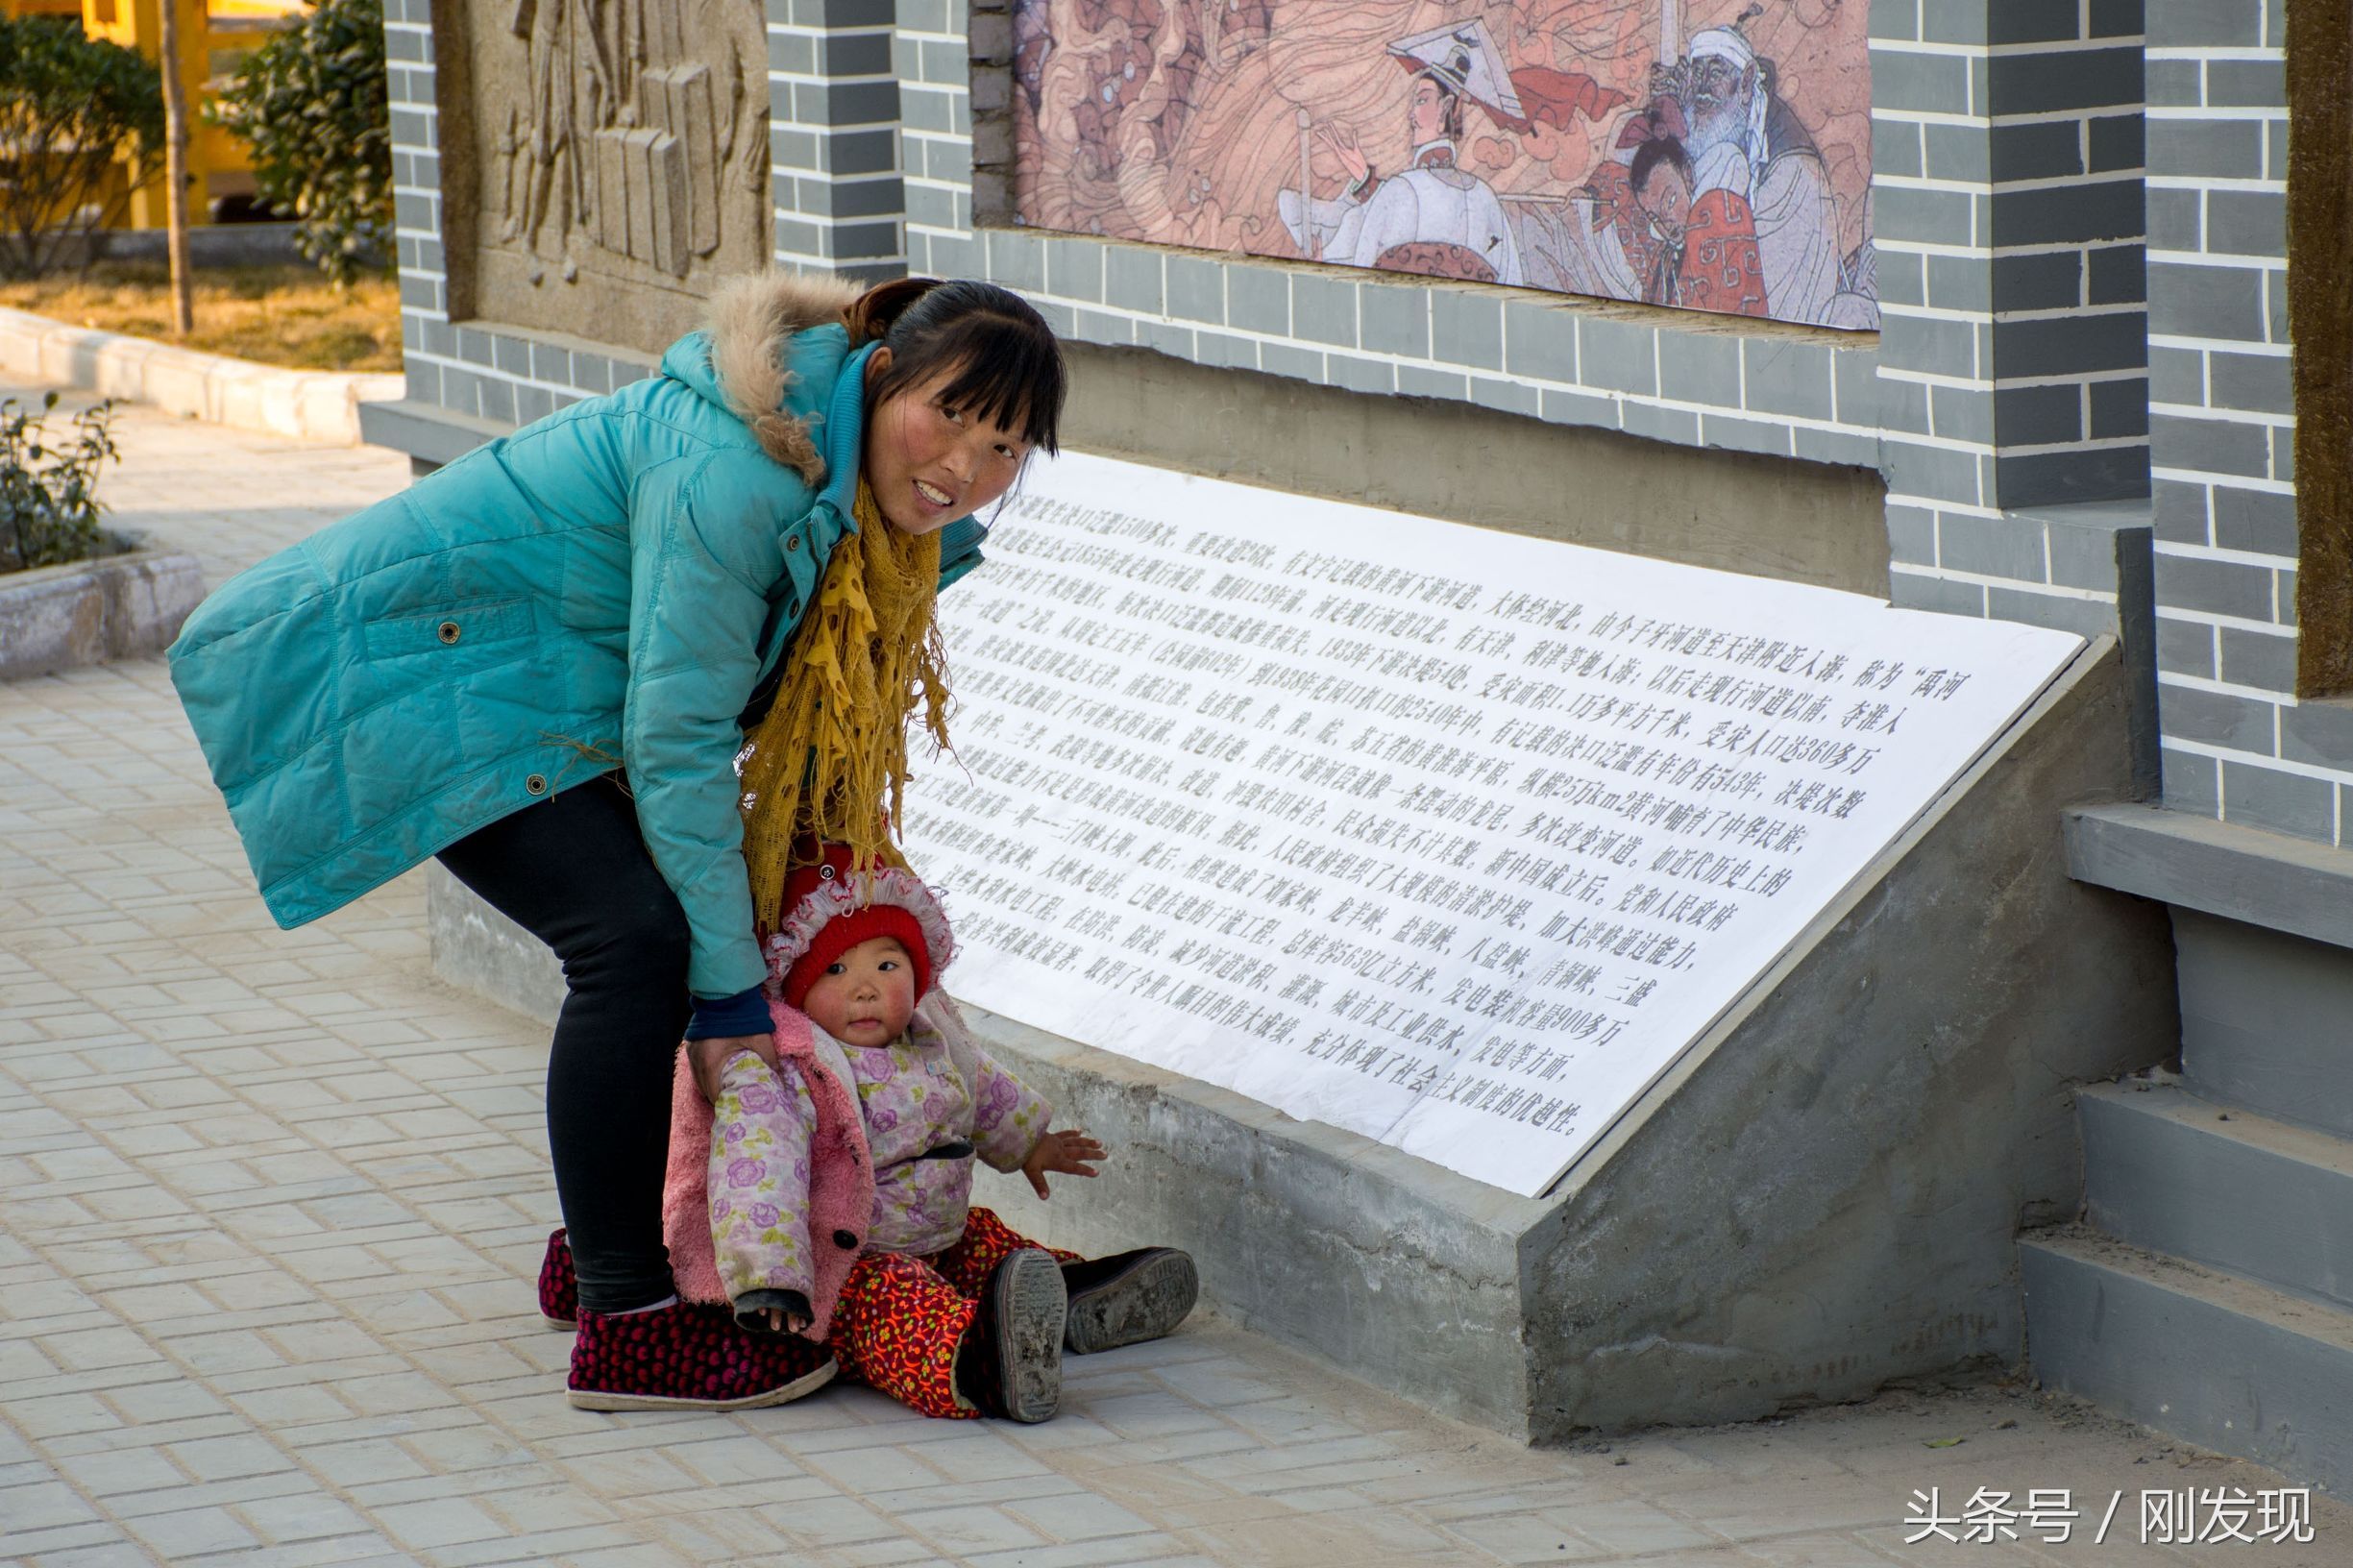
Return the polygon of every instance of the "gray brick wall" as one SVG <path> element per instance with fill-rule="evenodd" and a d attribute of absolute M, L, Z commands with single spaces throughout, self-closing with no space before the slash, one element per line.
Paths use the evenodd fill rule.
<path fill-rule="evenodd" d="M 2284 310 L 2286 200 L 2282 169 L 2288 129 L 2280 8 L 2264 0 L 2154 0 L 2149 9 L 2147 145 L 2151 470 L 2155 503 L 2155 606 L 2166 795 L 2169 805 L 2327 842 L 2343 843 L 2342 793 L 2353 784 L 2353 727 L 2329 704 L 2300 704 L 2293 696 L 2296 529 L 2292 451 L 2293 418 Z"/>
<path fill-rule="evenodd" d="M 899 0 L 894 58 L 898 74 L 903 118 L 897 135 L 908 192 L 906 238 L 908 267 L 918 274 L 941 276 L 971 275 L 977 271 L 972 241 L 976 199 L 988 220 L 1000 218 L 1005 208 L 1004 151 L 1009 149 L 1009 75 L 1001 70 L 975 76 L 969 61 L 974 51 L 991 50 L 1003 59 L 1010 59 L 1011 28 L 1007 0 Z M 977 170 L 973 135 L 976 99 L 982 115 L 1008 141 L 993 168 Z"/>
<path fill-rule="evenodd" d="M 441 255 L 441 194 L 437 100 L 431 54 L 430 0 L 384 0 L 389 115 L 394 146 L 396 245 L 404 316 L 404 354 L 417 349 L 412 322 L 446 312 L 446 273 Z"/>
<path fill-rule="evenodd" d="M 2115 558 L 2120 518 L 2110 504 L 2148 494 L 2146 310 L 2142 285 L 2146 228 L 2142 191 L 2143 87 L 2140 6 L 1937 2 L 1874 6 L 1875 218 L 1881 258 L 1884 443 L 1895 597 L 1901 602 L 1962 613 L 1988 614 L 2077 630 L 2124 629 Z M 2074 532 L 2096 540 L 2106 564 L 2089 573 L 2074 558 Z M 2071 507 L 2093 520 L 2078 529 L 2066 523 Z"/>
<path fill-rule="evenodd" d="M 895 26 L 894 0 L 766 0 L 776 260 L 781 265 L 874 281 L 904 275 L 907 257 L 905 231 L 913 210 L 898 132 L 903 113 L 904 40 Z"/>

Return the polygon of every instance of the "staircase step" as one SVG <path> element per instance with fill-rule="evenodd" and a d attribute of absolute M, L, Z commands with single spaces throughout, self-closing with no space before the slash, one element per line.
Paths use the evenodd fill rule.
<path fill-rule="evenodd" d="M 2353 1486 L 2353 1314 L 2195 1263 L 2138 1248 L 2081 1225 L 2031 1233 L 2020 1240 L 2031 1365 L 2046 1385 L 2082 1396 L 2124 1416 L 2203 1446 L 2267 1464 L 2296 1482 L 2341 1492 Z"/>
<path fill-rule="evenodd" d="M 2095 1227 L 2130 1244 L 2247 1277 L 2292 1293 L 2353 1309 L 2353 1140 L 2295 1126 L 2171 1087 L 2128 1081 L 2086 1088 L 2077 1099 L 2085 1145 L 2086 1217 Z"/>
<path fill-rule="evenodd" d="M 2191 1089 L 2279 1118 L 2353 1137 L 2353 1038 L 2343 1023 L 2353 1013 L 2353 949 L 2176 907 L 2173 914 L 2182 1022 L 2184 1078 Z"/>

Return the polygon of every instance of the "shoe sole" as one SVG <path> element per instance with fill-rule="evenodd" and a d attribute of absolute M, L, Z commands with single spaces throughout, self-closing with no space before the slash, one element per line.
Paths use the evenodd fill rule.
<path fill-rule="evenodd" d="M 1066 1344 L 1072 1353 L 1086 1355 L 1162 1337 L 1181 1324 L 1196 1303 L 1198 1288 L 1197 1269 L 1189 1256 L 1172 1251 L 1141 1261 L 1132 1270 L 1082 1292 L 1068 1304 Z"/>
<path fill-rule="evenodd" d="M 1026 1250 L 1009 1260 L 998 1285 L 996 1348 L 1004 1384 L 1002 1392 L 1009 1419 L 1033 1425 L 1053 1417 L 1059 1407 L 1062 1378 L 1061 1359 L 1068 1302 L 1059 1263 L 1042 1250 Z"/>
<path fill-rule="evenodd" d="M 542 1322 L 549 1328 L 565 1332 L 576 1332 L 577 1328 L 577 1320 L 558 1318 L 542 1312 Z"/>
<path fill-rule="evenodd" d="M 568 1402 L 576 1409 L 598 1411 L 690 1409 L 726 1411 L 763 1408 L 788 1403 L 798 1399 L 830 1382 L 838 1372 L 838 1363 L 829 1360 L 809 1373 L 777 1388 L 733 1400 L 699 1400 L 657 1395 L 636 1395 L 567 1389 Z"/>

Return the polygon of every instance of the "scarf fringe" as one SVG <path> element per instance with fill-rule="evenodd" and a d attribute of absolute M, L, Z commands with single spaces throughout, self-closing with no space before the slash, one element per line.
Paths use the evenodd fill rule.
<path fill-rule="evenodd" d="M 935 617 L 941 544 L 937 533 L 911 537 L 889 526 L 863 481 L 853 508 L 858 529 L 835 546 L 817 597 L 785 656 L 786 672 L 772 708 L 749 737 L 741 773 L 746 816 L 745 848 L 757 927 L 763 935 L 777 930 L 789 913 L 779 908 L 797 845 L 805 835 L 849 846 L 857 868 L 907 865 L 896 845 L 908 770 L 907 724 L 920 705 L 923 726 L 939 750 L 947 748 L 946 712 L 949 698 L 944 640 Z"/>

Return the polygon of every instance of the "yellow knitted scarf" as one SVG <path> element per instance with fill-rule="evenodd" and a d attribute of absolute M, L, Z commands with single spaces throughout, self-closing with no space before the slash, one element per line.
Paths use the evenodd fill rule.
<path fill-rule="evenodd" d="M 772 932 L 786 913 L 779 907 L 796 843 L 804 834 L 850 846 L 858 866 L 905 864 L 895 845 L 907 772 L 907 722 L 921 699 L 924 726 L 938 747 L 946 747 L 944 649 L 935 615 L 941 549 L 939 535 L 906 535 L 887 523 L 862 479 L 853 507 L 857 528 L 833 550 L 819 593 L 788 649 L 774 704 L 751 732 L 741 776 L 746 815 L 745 849 L 758 928 Z"/>

